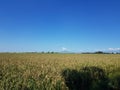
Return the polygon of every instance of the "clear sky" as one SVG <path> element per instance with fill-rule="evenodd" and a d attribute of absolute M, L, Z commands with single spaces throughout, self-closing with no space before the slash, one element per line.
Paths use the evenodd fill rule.
<path fill-rule="evenodd" d="M 24 52 L 33 51 L 66 51 L 64 50 L 71 51 L 77 51 L 75 52 L 85 51 L 106 50 L 110 48 L 111 49 L 120 48 L 120 0 L 0 0 L 0 52 L 16 52 L 26 51 Z"/>

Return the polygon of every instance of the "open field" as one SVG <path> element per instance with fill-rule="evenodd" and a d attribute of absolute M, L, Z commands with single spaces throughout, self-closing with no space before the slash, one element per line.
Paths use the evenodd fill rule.
<path fill-rule="evenodd" d="M 85 67 L 98 67 L 104 71 L 107 78 L 109 78 L 107 85 L 110 86 L 111 90 L 120 90 L 119 86 L 120 84 L 120 54 L 49 54 L 29 53 L 21 53 L 17 54 L 7 53 L 1 53 L 0 56 L 0 90 L 67 90 L 71 89 L 68 84 L 72 83 L 70 82 L 72 81 L 65 81 L 67 80 L 70 75 L 68 76 L 65 77 L 66 73 L 67 75 L 69 74 L 67 71 L 67 70 L 71 72 L 72 70 L 75 71 L 75 70 L 78 72 Z M 74 77 L 71 77 L 69 78 L 73 78 L 73 82 L 74 81 Z M 94 90 L 100 90 L 98 89 L 91 89 Z M 74 73 L 72 74 L 76 77 L 74 74 Z M 116 77 L 118 81 L 116 81 Z M 84 90 L 86 89 L 82 89 L 80 90 Z"/>

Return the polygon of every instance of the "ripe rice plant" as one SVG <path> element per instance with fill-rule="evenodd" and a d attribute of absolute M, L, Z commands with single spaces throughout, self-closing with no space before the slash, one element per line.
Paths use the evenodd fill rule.
<path fill-rule="evenodd" d="M 65 79 L 62 74 L 63 71 L 67 69 L 71 72 L 73 70 L 74 71 L 72 75 L 70 74 L 71 76 L 69 76 L 70 78 L 73 77 L 73 80 L 71 79 L 74 83 L 74 80 L 75 76 L 72 76 L 73 74 L 78 73 L 80 72 L 83 75 L 83 70 L 89 70 L 84 72 L 87 73 L 91 75 L 99 75 L 97 71 L 96 70 L 101 70 L 102 73 L 102 69 L 105 75 L 105 80 L 109 79 L 108 80 L 107 82 L 108 88 L 107 86 L 108 89 L 117 90 L 115 89 L 119 90 L 120 89 L 119 85 L 120 79 L 119 81 L 120 74 L 116 74 L 119 72 L 120 72 L 120 55 L 118 54 L 50 54 L 30 53 L 1 53 L 0 56 L 0 90 L 70 90 L 69 85 L 67 85 Z M 88 78 L 88 76 L 81 76 L 82 77 L 87 78 L 83 80 L 96 79 L 91 83 L 97 82 L 96 87 L 95 84 L 90 88 L 99 88 L 98 84 L 99 85 L 103 85 L 101 83 L 102 81 L 99 82 L 99 79 L 104 77 L 92 78 Z M 93 70 L 94 70 L 93 68 L 92 69 L 88 67 L 94 67 L 100 68 L 101 69 L 96 69 L 95 68 L 95 71 L 90 71 Z M 87 71 L 94 72 L 96 74 L 91 74 Z M 80 79 L 79 76 L 80 78 L 79 74 L 77 74 L 78 76 L 79 77 L 75 79 Z M 73 86 L 73 89 L 75 90 L 76 87 Z M 86 89 L 89 90 L 91 89 Z"/>

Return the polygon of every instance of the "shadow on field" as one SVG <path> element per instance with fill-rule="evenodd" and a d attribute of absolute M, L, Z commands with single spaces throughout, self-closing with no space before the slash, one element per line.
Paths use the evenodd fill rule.
<path fill-rule="evenodd" d="M 70 89 L 68 90 L 110 90 L 110 87 L 109 89 L 108 84 L 109 80 L 105 74 L 104 70 L 100 68 L 96 67 L 85 67 L 83 68 L 78 71 L 73 69 L 74 70 L 68 69 L 64 69 L 62 72 L 62 77 L 64 78 L 66 86 Z"/>

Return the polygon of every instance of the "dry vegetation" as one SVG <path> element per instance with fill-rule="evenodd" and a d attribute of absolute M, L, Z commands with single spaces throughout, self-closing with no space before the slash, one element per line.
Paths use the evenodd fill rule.
<path fill-rule="evenodd" d="M 72 69 L 79 71 L 81 68 L 91 66 L 99 67 L 105 70 L 106 75 L 112 77 L 112 74 L 116 72 L 120 72 L 120 55 L 114 54 L 50 54 L 26 53 L 17 54 L 7 53 L 1 53 L 0 56 L 0 90 L 65 90 L 69 89 L 68 86 L 66 86 L 64 79 L 61 74 L 62 71 L 67 68 Z M 113 87 L 118 89 L 114 89 L 116 90 L 120 90 L 119 89 L 119 87 L 110 85 Z"/>

